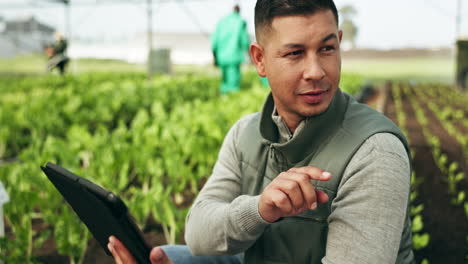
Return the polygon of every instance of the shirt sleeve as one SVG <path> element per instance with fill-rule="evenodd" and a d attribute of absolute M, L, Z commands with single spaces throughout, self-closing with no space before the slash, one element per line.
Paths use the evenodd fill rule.
<path fill-rule="evenodd" d="M 403 145 L 397 137 L 388 133 L 380 133 L 369 138 L 360 148 L 353 157 L 345 171 L 336 196 L 332 203 L 332 212 L 328 219 L 329 225 L 329 230 L 325 256 L 321 262 L 326 264 L 355 263 L 363 264 L 367 263 L 394 264 L 396 260 L 404 226 L 409 198 L 410 186 L 410 169 L 409 160 Z"/>
<path fill-rule="evenodd" d="M 239 166 L 240 162 L 236 146 L 240 132 L 248 121 L 254 115 L 250 115 L 237 122 L 228 133 L 224 140 L 211 176 L 200 192 L 190 210 L 186 220 L 185 240 L 193 255 L 233 255 L 243 252 L 255 242 L 269 223 L 262 219 L 258 211 L 259 196 L 241 195 L 241 179 Z"/>

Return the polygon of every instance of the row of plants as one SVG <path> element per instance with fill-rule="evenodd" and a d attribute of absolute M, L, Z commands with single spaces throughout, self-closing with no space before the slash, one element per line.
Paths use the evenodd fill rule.
<path fill-rule="evenodd" d="M 442 104 L 448 106 L 454 106 L 461 111 L 465 113 L 465 117 L 468 112 L 468 106 L 466 103 L 466 92 L 456 89 L 454 89 L 448 85 L 439 83 L 440 84 L 424 84 L 424 88 L 427 89 L 427 95 L 431 97 Z"/>
<path fill-rule="evenodd" d="M 468 201 L 466 198 L 466 162 L 468 161 L 466 153 L 466 134 L 461 133 L 467 126 L 466 118 L 468 115 L 467 107 L 468 103 L 466 96 L 461 92 L 449 86 L 440 84 L 439 85 L 423 84 L 409 85 L 407 84 L 402 86 L 404 95 L 414 110 L 417 121 L 422 126 L 422 133 L 429 146 L 433 161 L 441 178 L 447 185 L 445 192 L 450 196 L 447 206 L 453 207 L 453 212 L 458 214 L 459 210 L 464 211 L 465 218 L 455 218 L 462 223 L 467 221 L 468 217 Z M 457 233 L 457 241 L 468 238 L 468 233 L 461 230 L 460 237 Z M 460 246 L 459 252 L 466 252 L 466 247 Z M 462 256 L 458 255 L 457 258 L 462 257 L 466 260 L 468 257 L 465 253 Z M 452 141 L 446 136 L 450 136 L 455 140 L 454 143 L 447 143 Z M 445 238 L 441 238 L 439 233 L 438 240 L 443 242 Z M 455 250 L 454 245 L 451 245 L 450 250 Z M 439 136 L 445 138 L 443 143 Z M 460 159 L 456 158 L 459 154 Z M 459 145 L 460 149 L 456 150 Z M 428 118 L 432 118 L 430 122 Z M 431 219 L 433 223 L 435 219 Z"/>
<path fill-rule="evenodd" d="M 452 204 L 457 205 L 462 205 L 468 202 L 466 199 L 466 195 L 464 190 L 457 186 L 465 177 L 464 173 L 461 169 L 457 161 L 453 161 L 449 160 L 447 154 L 443 152 L 440 140 L 437 136 L 435 136 L 429 128 L 428 123 L 427 114 L 425 110 L 421 105 L 420 96 L 424 97 L 421 92 L 417 92 L 424 87 L 415 87 L 405 86 L 404 90 L 414 109 L 417 118 L 422 127 L 422 132 L 430 146 L 431 146 L 433 158 L 439 169 L 446 177 L 448 185 L 448 191 L 452 198 Z M 465 140 L 466 135 L 461 138 Z M 438 111 L 437 107 L 434 111 Z M 461 144 L 462 148 L 465 145 Z M 468 218 L 468 211 L 467 216 Z"/>
<path fill-rule="evenodd" d="M 457 108 L 451 104 L 447 105 L 442 105 L 438 100 L 434 100 L 438 92 L 433 91 L 437 89 L 442 89 L 446 90 L 445 94 L 453 94 L 457 96 L 457 98 L 464 98 L 461 93 L 454 89 L 449 89 L 448 87 L 432 86 L 426 85 L 423 90 L 422 86 L 413 90 L 419 99 L 420 103 L 425 102 L 429 108 L 436 116 L 441 124 L 444 128 L 462 147 L 462 151 L 464 152 L 464 156 L 468 158 L 468 135 L 462 131 L 462 128 L 456 126 L 456 123 L 462 125 L 468 130 L 468 110 L 466 113 L 461 109 Z M 465 103 L 468 104 L 468 100 L 465 100 Z M 430 96 L 430 94 L 434 96 Z"/>
<path fill-rule="evenodd" d="M 424 232 L 424 219 L 423 215 L 424 205 L 422 202 L 417 203 L 419 196 L 419 188 L 424 180 L 424 176 L 418 175 L 413 169 L 411 176 L 410 208 L 410 213 L 412 220 L 412 229 L 413 249 L 417 251 L 425 248 L 429 245 L 430 239 L 430 235 L 428 232 Z M 403 97 L 400 86 L 399 84 L 394 83 L 391 88 L 391 92 L 395 106 L 395 110 L 397 123 L 400 129 L 404 134 L 410 146 L 411 146 L 411 139 L 407 130 L 407 116 L 403 106 Z M 415 157 L 416 153 L 411 148 L 411 157 Z M 421 263 L 429 263 L 427 259 L 423 259 Z"/>
<path fill-rule="evenodd" d="M 75 78 L 69 76 L 64 79 L 59 79 L 55 77 L 33 78 L 25 78 L 17 82 L 13 91 L 10 87 L 0 86 L 2 93 L 0 100 L 2 107 L 0 118 L 3 124 L 9 124 L 0 131 L 3 148 L 6 153 L 0 153 L 0 156 L 13 157 L 30 144 L 30 135 L 35 132 L 39 138 L 52 134 L 63 138 L 67 130 L 71 124 L 85 124 L 90 131 L 94 131 L 100 124 L 110 130 L 115 129 L 120 121 L 128 125 L 140 108 L 149 109 L 156 97 L 167 112 L 181 103 L 193 100 L 209 100 L 217 96 L 216 79 L 191 76 L 173 78 L 161 76 L 152 82 L 148 82 L 143 75 L 130 76 L 126 78 L 117 74 L 115 78 L 108 74 L 96 74 L 94 75 L 85 75 Z"/>

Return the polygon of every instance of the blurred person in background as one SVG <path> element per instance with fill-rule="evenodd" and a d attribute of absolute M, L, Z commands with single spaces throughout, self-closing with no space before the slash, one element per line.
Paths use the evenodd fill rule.
<path fill-rule="evenodd" d="M 233 10 L 233 12 L 223 18 L 219 21 L 211 38 L 212 46 L 212 50 L 214 58 L 214 64 L 221 69 L 222 75 L 221 94 L 226 94 L 230 92 L 235 92 L 240 90 L 241 72 L 241 64 L 244 62 L 246 54 L 249 48 L 250 43 L 245 20 L 240 15 L 240 8 L 237 4 Z"/>
<path fill-rule="evenodd" d="M 255 26 L 257 41 L 250 46 L 250 54 L 259 75 L 268 78 L 271 91 L 266 100 L 262 111 L 242 117 L 226 135 L 211 175 L 194 202 L 186 219 L 185 239 L 187 246 L 162 246 L 151 249 L 150 259 L 153 264 L 216 263 L 363 264 L 407 264 L 414 263 L 409 212 L 410 180 L 411 171 L 408 144 L 403 134 L 393 122 L 375 110 L 358 102 L 340 89 L 342 32 L 339 28 L 338 12 L 333 0 L 258 0 L 255 9 Z M 111 236 L 108 246 L 118 263 L 135 263 L 131 255 L 117 238 Z"/>
<path fill-rule="evenodd" d="M 59 71 L 60 75 L 64 75 L 69 59 L 66 53 L 68 44 L 66 39 L 59 32 L 55 32 L 54 35 L 55 42 L 50 45 L 45 47 L 45 53 L 48 58 L 47 68 L 47 72 L 52 72 L 55 68 Z"/>

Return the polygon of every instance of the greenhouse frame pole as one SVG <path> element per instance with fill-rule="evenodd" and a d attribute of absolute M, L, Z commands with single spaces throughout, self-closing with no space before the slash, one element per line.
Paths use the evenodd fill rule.
<path fill-rule="evenodd" d="M 457 0 L 457 7 L 456 24 L 456 30 L 455 35 L 456 33 L 456 38 L 457 40 L 460 35 L 461 21 L 461 11 L 462 5 L 461 0 Z"/>
<path fill-rule="evenodd" d="M 70 41 L 71 41 L 71 31 L 70 6 L 70 1 L 66 1 L 64 2 L 65 6 L 65 18 L 66 22 L 65 29 L 66 38 Z"/>
<path fill-rule="evenodd" d="M 147 63 L 148 79 L 150 79 L 151 80 L 153 72 L 152 65 L 152 58 L 153 38 L 152 21 L 153 17 L 152 10 L 152 0 L 147 0 L 147 17 L 148 21 L 147 36 L 147 42 L 148 50 Z"/>

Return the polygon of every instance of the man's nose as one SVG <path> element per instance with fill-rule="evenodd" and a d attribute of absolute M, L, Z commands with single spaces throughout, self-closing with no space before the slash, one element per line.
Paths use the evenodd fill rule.
<path fill-rule="evenodd" d="M 321 63 L 318 57 L 316 56 L 311 56 L 307 58 L 306 59 L 304 64 L 303 75 L 304 79 L 307 80 L 320 80 L 324 78 L 325 76 L 325 72 Z"/>

